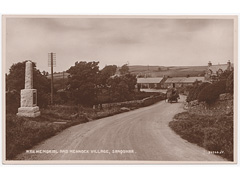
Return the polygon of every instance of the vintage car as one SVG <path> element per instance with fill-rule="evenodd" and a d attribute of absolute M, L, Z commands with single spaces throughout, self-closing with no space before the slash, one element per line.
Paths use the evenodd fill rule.
<path fill-rule="evenodd" d="M 178 102 L 178 98 L 179 100 L 180 98 L 178 91 L 174 88 L 170 88 L 172 89 L 168 89 L 167 92 L 167 102 L 171 102 L 170 103 L 174 102 Z"/>

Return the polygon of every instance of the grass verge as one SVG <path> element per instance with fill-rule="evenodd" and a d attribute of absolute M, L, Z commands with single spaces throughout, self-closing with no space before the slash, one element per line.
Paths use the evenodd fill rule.
<path fill-rule="evenodd" d="M 130 107 L 128 108 L 114 107 L 103 109 L 99 109 L 85 108 L 81 106 L 54 105 L 45 109 L 41 109 L 41 116 L 34 118 L 19 117 L 14 114 L 8 113 L 6 116 L 6 156 L 7 160 L 12 160 L 19 154 L 32 147 L 36 145 L 42 141 L 54 135 L 71 126 L 87 122 L 89 121 L 106 117 L 121 113 L 126 111 L 136 109 L 140 107 Z M 149 100 L 141 105 L 144 106 L 151 105 L 162 99 L 154 99 Z"/>
<path fill-rule="evenodd" d="M 107 117 L 112 115 L 117 114 L 122 112 L 120 108 L 115 108 L 103 110 L 95 111 L 91 109 L 74 106 L 62 106 L 57 105 L 53 106 L 49 106 L 49 108 L 41 110 L 41 116 L 35 118 L 19 117 L 14 114 L 6 114 L 6 160 L 12 160 L 19 154 L 32 147 L 36 145 L 42 141 L 55 135 L 65 129 L 71 126 L 87 122 L 91 120 Z"/>
<path fill-rule="evenodd" d="M 6 159 L 8 160 L 12 160 L 18 154 L 32 147 L 42 141 L 54 135 L 55 135 L 64 129 L 77 124 L 84 123 L 88 121 L 86 118 L 75 118 L 69 119 L 57 118 L 49 116 L 44 114 L 38 117 L 34 118 L 19 117 L 15 115 L 11 114 L 7 114 L 6 119 Z"/>
<path fill-rule="evenodd" d="M 175 115 L 174 120 L 169 123 L 170 128 L 171 128 L 184 139 L 192 143 L 194 143 L 204 148 L 210 152 L 217 154 L 225 158 L 230 161 L 233 161 L 233 116 L 222 116 L 217 117 L 194 115 L 190 114 L 186 112 Z"/>

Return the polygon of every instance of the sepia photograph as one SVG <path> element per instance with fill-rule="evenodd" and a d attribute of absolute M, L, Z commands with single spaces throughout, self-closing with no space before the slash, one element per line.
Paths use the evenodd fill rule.
<path fill-rule="evenodd" d="M 238 17 L 230 15 L 199 16 L 187 15 L 183 16 L 143 15 L 3 15 L 2 20 L 3 82 L 2 86 L 3 98 L 3 164 L 10 164 L 233 164 L 237 163 L 237 48 Z"/>

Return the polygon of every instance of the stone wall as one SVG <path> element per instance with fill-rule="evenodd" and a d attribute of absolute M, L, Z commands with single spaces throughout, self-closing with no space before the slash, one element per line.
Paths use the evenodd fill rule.
<path fill-rule="evenodd" d="M 159 95 L 161 96 L 153 96 L 140 100 L 127 101 L 123 102 L 114 103 L 110 103 L 102 104 L 102 108 L 120 107 L 142 107 L 147 106 L 153 104 L 157 102 L 165 99 L 165 96 L 161 95 L 163 96 Z"/>
<path fill-rule="evenodd" d="M 231 94 L 227 93 L 220 95 L 218 100 L 213 104 L 209 105 L 204 102 L 199 102 L 196 100 L 188 103 L 185 107 L 191 115 L 192 114 L 207 115 L 211 116 L 224 115 L 232 115 L 233 113 L 233 97 Z"/>

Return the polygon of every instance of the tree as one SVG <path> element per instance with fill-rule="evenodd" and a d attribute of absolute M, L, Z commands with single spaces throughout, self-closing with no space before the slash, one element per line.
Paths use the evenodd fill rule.
<path fill-rule="evenodd" d="M 127 64 L 124 64 L 119 70 L 121 75 L 128 74 L 129 72 L 129 68 Z"/>
<path fill-rule="evenodd" d="M 129 93 L 128 90 L 128 86 L 127 84 L 121 76 L 116 76 L 112 78 L 111 77 L 108 81 L 109 91 L 110 98 L 112 102 L 126 101 L 128 98 Z"/>
<path fill-rule="evenodd" d="M 232 71 L 226 70 L 220 75 L 219 79 L 222 80 L 226 80 L 229 76 L 230 75 L 234 72 Z"/>
<path fill-rule="evenodd" d="M 226 91 L 232 94 L 233 94 L 234 90 L 234 74 L 232 70 L 231 74 L 229 74 L 228 78 L 227 76 L 226 85 Z"/>
<path fill-rule="evenodd" d="M 117 67 L 116 65 L 107 65 L 109 66 L 105 66 L 100 72 L 98 78 L 99 81 L 98 82 L 100 85 L 105 86 L 106 84 L 108 79 L 116 73 Z"/>
<path fill-rule="evenodd" d="M 10 68 L 9 73 L 6 77 L 6 88 L 7 92 L 14 92 L 15 95 L 19 97 L 19 98 L 14 98 L 17 99 L 14 103 L 18 104 L 18 108 L 20 104 L 20 90 L 24 89 L 25 83 L 25 65 L 26 61 L 24 61 L 12 65 Z M 33 61 L 33 88 L 38 90 L 37 91 L 37 95 L 38 103 L 37 101 L 38 106 L 43 107 L 47 105 L 48 103 L 48 99 L 50 91 L 50 81 L 46 76 L 42 75 L 40 71 L 36 68 L 36 65 Z M 6 103 L 10 103 L 12 102 L 8 102 Z M 8 106 L 11 107 L 11 105 Z"/>
<path fill-rule="evenodd" d="M 131 95 L 133 94 L 135 87 L 135 86 L 137 82 L 136 76 L 131 74 L 126 74 L 122 76 L 117 76 L 110 78 L 109 77 L 108 83 L 107 81 L 109 88 L 110 86 L 109 92 L 112 101 L 124 101 L 129 100 Z"/>
<path fill-rule="evenodd" d="M 131 74 L 124 74 L 126 75 L 122 76 L 123 80 L 125 81 L 128 86 L 128 90 L 131 94 L 135 89 L 135 87 L 137 83 L 137 79 L 135 75 Z"/>
<path fill-rule="evenodd" d="M 70 75 L 68 81 L 68 88 L 71 93 L 71 98 L 76 104 L 80 104 L 84 105 L 89 106 L 93 105 L 96 99 L 97 87 L 97 82 L 98 84 L 97 78 L 99 74 L 99 65 L 98 67 L 99 62 L 91 62 L 79 61 L 81 62 L 76 62 L 74 66 L 70 67 L 67 71 Z"/>
<path fill-rule="evenodd" d="M 26 61 L 22 62 L 20 62 L 11 66 L 9 70 L 9 74 L 7 74 L 6 81 L 6 88 L 8 91 L 17 90 L 15 91 L 20 92 L 21 89 L 24 89 L 25 79 L 25 63 Z M 35 67 L 35 63 L 33 63 L 33 70 Z"/>
<path fill-rule="evenodd" d="M 115 65 L 108 65 L 104 67 L 101 71 L 102 74 L 105 74 L 109 76 L 109 77 L 115 74 L 117 69 L 117 66 Z"/>

